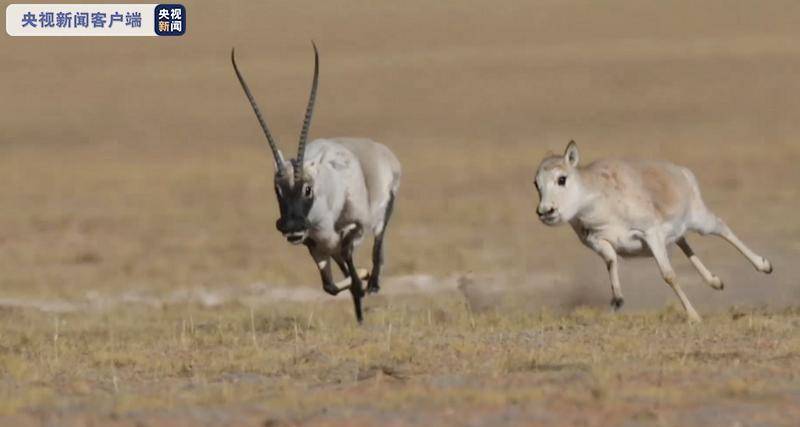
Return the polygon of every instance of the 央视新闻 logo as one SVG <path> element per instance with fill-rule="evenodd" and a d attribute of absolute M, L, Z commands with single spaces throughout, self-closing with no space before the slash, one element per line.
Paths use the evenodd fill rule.
<path fill-rule="evenodd" d="M 186 10 L 184 6 L 180 4 L 160 4 L 155 7 L 154 22 L 156 35 L 161 36 L 179 36 L 185 34 L 186 30 Z"/>

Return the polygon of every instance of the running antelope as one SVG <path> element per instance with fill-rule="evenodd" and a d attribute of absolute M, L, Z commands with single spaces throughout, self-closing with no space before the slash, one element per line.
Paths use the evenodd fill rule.
<path fill-rule="evenodd" d="M 313 44 L 315 57 L 314 75 L 309 99 L 299 140 L 296 159 L 286 161 L 273 138 L 250 90 L 239 70 L 232 50 L 231 59 L 235 73 L 254 111 L 268 142 L 275 164 L 274 186 L 280 211 L 276 226 L 290 244 L 306 246 L 319 269 L 323 289 L 333 296 L 349 288 L 354 303 L 356 318 L 360 324 L 363 320 L 361 300 L 365 295 L 361 280 L 368 280 L 367 293 L 379 292 L 379 282 L 383 258 L 383 239 L 399 187 L 401 171 L 399 161 L 387 147 L 369 139 L 349 138 L 318 139 L 306 144 L 318 87 L 319 59 L 317 48 Z M 360 244 L 366 230 L 373 234 L 374 240 L 372 256 L 373 265 L 370 273 L 356 268 L 353 259 L 354 248 Z M 347 278 L 339 283 L 333 282 L 330 263 L 332 258 Z"/>
<path fill-rule="evenodd" d="M 550 226 L 569 222 L 583 244 L 598 253 L 607 264 L 613 297 L 610 303 L 614 309 L 620 309 L 624 301 L 618 277 L 618 256 L 653 256 L 664 280 L 677 295 L 687 314 L 689 321 L 696 322 L 701 320 L 676 280 L 676 275 L 669 261 L 667 246 L 675 242 L 705 281 L 714 289 L 722 290 L 724 286 L 721 280 L 707 269 L 691 249 L 684 236 L 687 231 L 720 236 L 741 252 L 758 271 L 769 274 L 773 269 L 770 262 L 747 247 L 722 220 L 712 213 L 704 204 L 696 178 L 690 170 L 667 162 L 606 159 L 596 161 L 585 166 L 579 166 L 579 152 L 575 142 L 571 140 L 562 156 L 549 156 L 540 163 L 534 183 L 541 199 L 536 212 L 543 223 Z"/>

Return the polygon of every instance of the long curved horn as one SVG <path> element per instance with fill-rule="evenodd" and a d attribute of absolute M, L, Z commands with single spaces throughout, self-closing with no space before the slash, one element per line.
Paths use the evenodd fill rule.
<path fill-rule="evenodd" d="M 235 48 L 232 48 L 231 53 L 231 60 L 237 77 L 247 98 L 253 109 L 263 131 L 267 139 L 277 166 L 277 172 L 280 176 L 284 174 L 284 168 L 283 159 L 270 132 L 266 122 L 262 116 L 258 106 L 250 90 L 238 68 L 235 58 Z"/>
<path fill-rule="evenodd" d="M 317 48 L 312 39 L 312 45 L 314 50 L 315 60 L 314 73 L 312 85 L 302 128 L 299 139 L 296 167 L 294 169 L 294 176 L 296 182 L 300 177 L 303 165 L 306 143 L 313 113 L 318 85 L 319 67 L 319 57 Z"/>

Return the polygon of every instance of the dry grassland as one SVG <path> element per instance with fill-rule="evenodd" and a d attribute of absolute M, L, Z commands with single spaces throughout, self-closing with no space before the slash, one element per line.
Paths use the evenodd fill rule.
<path fill-rule="evenodd" d="M 456 1 L 346 2 L 187 2 L 188 35 L 174 39 L 0 38 L 0 425 L 587 425 L 672 426 L 795 425 L 800 416 L 800 286 L 799 168 L 800 154 L 800 5 L 795 1 Z M 707 321 L 687 326 L 651 260 L 623 261 L 621 269 L 626 306 L 617 316 L 608 312 L 610 291 L 602 261 L 580 245 L 569 228 L 544 228 L 535 218 L 534 168 L 548 151 L 560 151 L 571 138 L 579 142 L 584 160 L 613 155 L 671 160 L 695 170 L 707 201 L 753 249 L 774 261 L 774 275 L 759 276 L 735 250 L 719 239 L 689 237 L 700 258 L 727 283 L 723 293 L 707 288 L 678 251 L 672 255 L 683 287 Z M 291 152 L 301 121 L 312 69 L 310 37 L 321 49 L 321 88 L 311 136 L 369 136 L 390 145 L 404 165 L 403 184 L 387 240 L 387 281 L 380 296 L 367 298 L 366 325 L 356 327 L 347 298 L 328 298 L 305 249 L 288 246 L 274 228 L 277 212 L 267 148 L 228 63 L 231 45 L 284 150 Z M 358 252 L 359 265 L 368 264 L 368 244 Z"/>

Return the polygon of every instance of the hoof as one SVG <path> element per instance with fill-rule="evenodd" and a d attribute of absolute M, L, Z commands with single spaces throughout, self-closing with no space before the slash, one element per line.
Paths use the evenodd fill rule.
<path fill-rule="evenodd" d="M 340 291 L 340 289 L 333 285 L 329 286 L 325 286 L 324 284 L 323 289 L 324 291 L 329 294 L 333 296 L 337 296 Z"/>
<path fill-rule="evenodd" d="M 713 289 L 718 290 L 724 290 L 724 283 L 718 277 L 714 276 L 710 282 L 709 283 L 709 284 Z"/>
<path fill-rule="evenodd" d="M 762 257 L 762 267 L 758 270 L 761 272 L 767 274 L 771 274 L 773 271 L 773 267 L 770 261 L 765 258 Z"/>
<path fill-rule="evenodd" d="M 621 309 L 624 304 L 624 298 L 622 297 L 616 298 L 618 297 L 613 297 L 610 303 L 610 304 L 614 311 L 617 311 Z"/>
<path fill-rule="evenodd" d="M 688 323 L 693 324 L 697 324 L 702 322 L 702 318 L 696 313 L 687 313 L 687 317 Z"/>
<path fill-rule="evenodd" d="M 373 280 L 371 277 L 368 283 L 367 288 L 366 290 L 368 294 L 376 294 L 380 291 L 380 287 L 377 280 Z"/>

